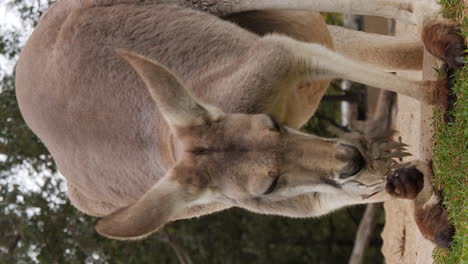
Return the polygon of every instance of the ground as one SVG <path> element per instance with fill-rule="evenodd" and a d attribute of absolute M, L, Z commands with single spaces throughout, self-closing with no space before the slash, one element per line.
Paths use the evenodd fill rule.
<path fill-rule="evenodd" d="M 382 250 L 385 257 L 386 263 L 404 264 L 425 263 L 433 263 L 432 258 L 433 244 L 422 237 L 413 218 L 413 210 L 411 201 L 398 199 L 384 203 L 386 218 L 386 224 L 382 234 L 384 242 Z M 406 96 L 398 95 L 396 129 L 399 133 L 398 136 L 409 146 L 408 150 L 413 156 L 408 158 L 429 161 L 432 159 L 432 144 L 433 130 L 431 126 L 432 114 L 432 108 L 412 98 Z M 426 53 L 424 60 L 424 70 L 422 74 L 419 72 L 410 72 L 398 73 L 398 75 L 404 76 L 415 79 L 436 79 L 436 73 L 433 69 L 436 65 L 436 61 L 431 55 Z M 396 35 L 412 38 L 419 36 L 415 27 L 397 24 Z"/>
<path fill-rule="evenodd" d="M 434 263 L 433 255 L 434 245 L 422 237 L 413 219 L 412 204 L 410 201 L 400 200 L 395 200 L 384 203 L 386 215 L 386 225 L 382 234 L 384 242 L 382 251 L 385 257 L 386 263 L 411 264 L 418 263 L 427 264 Z M 428 161 L 433 160 L 434 131 L 432 124 L 434 123 L 433 110 L 432 108 L 408 97 L 399 95 L 398 104 L 398 111 L 396 127 L 402 139 L 402 141 L 410 145 L 409 150 L 413 155 L 412 159 L 416 159 Z M 439 68 L 440 64 L 431 55 L 426 53 L 424 60 L 424 69 L 423 73 L 410 72 L 398 73 L 400 75 L 412 78 L 429 80 L 437 78 L 437 73 L 434 69 Z M 456 250 L 444 253 L 450 257 L 450 262 L 437 255 L 437 263 L 458 263 L 463 262 L 463 253 Z M 397 25 L 397 35 L 416 39 L 419 35 L 415 27 Z M 450 166 L 450 164 L 440 164 L 439 162 L 438 166 Z M 463 251 L 463 245 L 458 245 L 459 248 Z M 436 144 L 440 141 L 438 136 Z M 466 142 L 466 135 L 463 141 Z M 450 177 L 449 174 L 444 177 Z"/>

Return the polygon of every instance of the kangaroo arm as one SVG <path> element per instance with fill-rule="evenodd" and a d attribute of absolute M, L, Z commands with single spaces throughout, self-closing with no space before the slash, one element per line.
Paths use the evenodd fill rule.
<path fill-rule="evenodd" d="M 340 12 L 347 13 L 352 12 L 358 14 L 377 14 L 376 6 L 388 5 L 388 1 L 382 0 L 378 0 L 372 1 L 379 3 L 370 5 L 369 1 L 363 0 L 265 0 L 261 1 L 253 0 L 147 0 L 143 2 L 167 4 L 174 4 L 207 12 L 217 15 L 222 16 L 235 13 L 250 11 L 272 9 L 291 9 L 308 10 L 328 12 Z M 81 0 L 82 3 L 92 3 L 98 6 L 106 6 L 127 3 L 141 3 L 141 0 Z M 365 8 L 370 6 L 372 8 Z"/>
<path fill-rule="evenodd" d="M 439 7 L 435 2 L 431 0 L 415 3 L 411 0 L 375 0 L 371 1 L 367 0 L 261 0 L 263 1 L 255 0 L 147 0 L 142 3 L 150 3 L 173 4 L 198 10 L 220 16 L 225 16 L 230 14 L 251 11 L 274 9 L 282 9 L 305 10 L 325 12 L 352 13 L 358 15 L 370 15 L 396 19 L 409 24 L 416 24 L 421 16 L 430 16 L 439 11 Z M 122 4 L 141 3 L 141 0 L 80 0 L 82 5 L 89 6 L 106 6 L 118 4 Z"/>
<path fill-rule="evenodd" d="M 296 218 L 318 217 L 332 212 L 341 208 L 353 205 L 381 202 L 392 198 L 389 194 L 383 191 L 367 199 L 365 199 L 359 196 L 351 195 L 343 192 L 335 193 L 312 193 L 285 200 L 273 202 L 266 198 L 252 199 L 245 200 L 239 207 L 257 213 L 271 215 L 279 215 Z"/>
<path fill-rule="evenodd" d="M 193 8 L 220 16 L 249 11 L 276 9 L 283 9 L 306 10 L 324 12 L 352 13 L 359 15 L 363 15 L 384 16 L 382 17 L 397 19 L 405 23 L 414 24 L 418 23 L 417 19 L 421 12 L 426 13 L 430 15 L 438 10 L 438 6 L 431 2 L 422 2 L 431 7 L 422 10 L 410 0 L 375 0 L 371 1 L 367 0 L 261 0 L 263 1 L 255 0 L 160 0 L 161 2 L 178 4 L 182 6 Z"/>
<path fill-rule="evenodd" d="M 377 15 L 396 19 L 403 8 L 410 9 L 410 3 L 403 1 L 373 0 L 375 1 L 361 0 L 264 0 L 260 1 L 256 0 L 166 0 L 166 2 L 176 2 L 180 5 L 193 8 L 212 13 L 213 14 L 222 16 L 234 13 L 259 10 L 276 9 L 285 9 L 308 10 L 323 12 L 329 12 L 350 13 L 362 15 Z"/>

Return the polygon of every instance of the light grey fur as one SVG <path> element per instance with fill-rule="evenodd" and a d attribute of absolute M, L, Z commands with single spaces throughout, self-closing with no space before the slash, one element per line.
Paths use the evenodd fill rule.
<path fill-rule="evenodd" d="M 121 1 L 59 0 L 43 17 L 21 53 L 17 69 L 17 96 L 22 113 L 28 125 L 44 142 L 52 154 L 61 173 L 67 178 L 70 198 L 76 207 L 87 214 L 104 217 L 97 229 L 110 237 L 123 238 L 144 236 L 171 220 L 201 215 L 233 206 L 239 206 L 255 212 L 299 217 L 320 215 L 345 205 L 378 201 L 388 198 L 383 192 L 372 199 L 362 199 L 363 195 L 383 190 L 382 175 L 369 176 L 362 173 L 349 178 L 363 182 L 337 179 L 337 175 L 354 163 L 355 154 L 340 142 L 302 134 L 296 131 L 315 111 L 331 77 L 342 77 L 416 97 L 428 103 L 438 103 L 437 92 L 442 83 L 405 80 L 334 52 L 332 42 L 326 26 L 318 14 L 309 12 L 263 11 L 266 18 L 283 21 L 283 28 L 271 26 L 264 32 L 255 24 L 246 24 L 243 28 L 227 20 L 241 23 L 244 19 L 261 17 L 262 12 L 245 13 L 236 18 L 235 12 L 271 8 L 275 9 L 287 7 L 342 11 L 348 8 L 378 15 L 383 0 L 365 6 L 364 1 L 351 5 L 351 0 L 319 1 L 197 1 Z M 291 175 L 281 177 L 279 190 L 266 198 L 261 196 L 277 173 L 285 168 Z M 286 126 L 282 140 L 272 131 L 272 121 L 262 113 L 271 114 Z M 301 23 L 313 27 L 307 34 L 299 30 Z M 211 14 L 234 15 L 223 20 Z M 390 11 L 401 7 L 391 1 Z M 366 188 L 364 183 L 379 183 Z M 115 49 L 123 49 L 119 58 Z M 353 54 L 342 47 L 343 54 Z M 152 205 L 151 215 L 144 216 Z M 390 14 L 388 9 L 383 9 L 384 15 Z M 396 66 L 390 60 L 386 65 Z"/>

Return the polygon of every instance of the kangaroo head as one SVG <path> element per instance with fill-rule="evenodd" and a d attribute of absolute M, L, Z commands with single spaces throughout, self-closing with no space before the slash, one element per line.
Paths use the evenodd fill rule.
<path fill-rule="evenodd" d="M 356 148 L 336 141 L 305 134 L 281 125 L 272 116 L 261 114 L 234 114 L 224 113 L 216 107 L 202 103 L 190 95 L 190 93 L 170 71 L 160 64 L 135 54 L 120 50 L 118 52 L 133 68 L 144 82 L 162 114 L 183 149 L 183 154 L 177 162 L 155 186 L 131 206 L 119 210 L 101 219 L 95 229 L 104 236 L 120 239 L 127 239 L 144 237 L 156 231 L 177 214 L 190 207 L 216 202 L 242 207 L 245 202 L 254 199 L 263 199 L 274 202 L 313 192 L 333 192 L 360 172 L 365 165 L 362 156 Z"/>

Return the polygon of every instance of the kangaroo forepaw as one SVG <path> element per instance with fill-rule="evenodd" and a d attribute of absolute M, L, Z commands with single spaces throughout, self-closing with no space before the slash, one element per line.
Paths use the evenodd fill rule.
<path fill-rule="evenodd" d="M 429 20 L 424 23 L 422 33 L 422 39 L 427 50 L 436 57 L 448 63 L 452 67 L 457 68 L 461 67 L 465 64 L 464 57 L 464 53 L 466 46 L 457 22 L 450 20 Z"/>
<path fill-rule="evenodd" d="M 431 241 L 440 247 L 447 248 L 452 245 L 455 232 L 454 226 L 450 224 L 447 211 L 443 209 L 442 204 L 443 199 L 440 192 L 435 192 L 432 185 L 433 176 L 431 167 L 425 162 L 415 161 L 407 164 L 407 168 L 397 169 L 394 174 L 387 179 L 386 191 L 391 194 L 399 198 L 409 199 L 413 199 L 414 209 L 414 219 L 423 237 Z"/>
<path fill-rule="evenodd" d="M 453 225 L 449 222 L 448 215 L 447 211 L 443 209 L 442 204 L 442 197 L 440 192 L 435 192 L 432 196 L 425 204 L 421 206 L 416 204 L 415 207 L 415 220 L 422 234 L 426 239 L 430 240 L 438 246 L 442 248 L 449 248 L 453 243 L 453 237 L 455 233 L 455 229 Z"/>
<path fill-rule="evenodd" d="M 394 175 L 392 175 L 387 178 L 386 191 L 393 196 L 403 199 L 412 199 L 416 198 L 419 192 L 423 189 L 424 185 L 424 175 L 420 171 L 415 168 L 402 168 L 395 170 Z"/>

